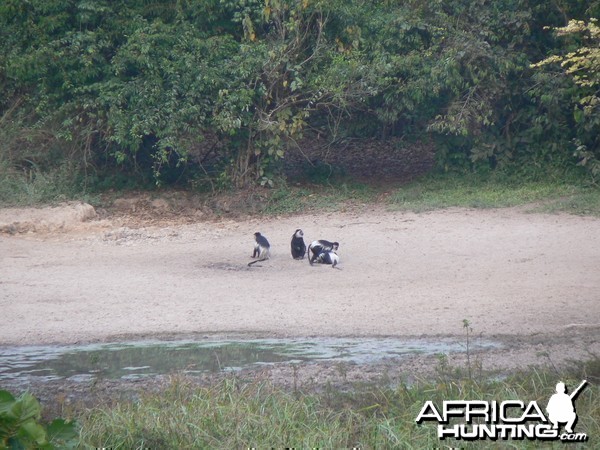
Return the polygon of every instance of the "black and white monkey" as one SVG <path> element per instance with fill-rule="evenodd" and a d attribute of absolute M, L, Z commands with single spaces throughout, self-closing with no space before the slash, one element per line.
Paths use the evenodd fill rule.
<path fill-rule="evenodd" d="M 316 261 L 320 254 L 330 252 L 336 252 L 339 247 L 339 242 L 332 242 L 325 240 L 318 240 L 313 242 L 309 245 L 308 250 L 309 263 L 312 264 Z M 312 256 L 310 255 L 312 251 Z"/>
<path fill-rule="evenodd" d="M 334 269 L 336 266 L 339 262 L 339 256 L 333 251 L 324 251 L 319 254 L 315 260 L 315 262 L 325 264 L 331 264 Z"/>
<path fill-rule="evenodd" d="M 291 252 L 292 258 L 298 260 L 303 259 L 306 253 L 306 246 L 303 237 L 303 232 L 301 229 L 297 229 L 293 235 L 291 241 Z"/>
<path fill-rule="evenodd" d="M 255 244 L 253 253 L 252 257 L 258 259 L 249 263 L 248 262 L 248 266 L 269 259 L 270 253 L 270 245 L 268 241 L 260 232 L 254 233 L 255 239 Z"/>

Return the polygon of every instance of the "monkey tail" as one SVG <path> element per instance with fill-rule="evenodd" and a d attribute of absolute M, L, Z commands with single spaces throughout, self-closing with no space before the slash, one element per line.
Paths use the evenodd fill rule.
<path fill-rule="evenodd" d="M 253 261 L 247 264 L 249 266 L 247 267 L 251 267 L 254 264 L 256 263 L 265 261 L 269 259 L 268 257 L 264 257 L 264 258 Z"/>

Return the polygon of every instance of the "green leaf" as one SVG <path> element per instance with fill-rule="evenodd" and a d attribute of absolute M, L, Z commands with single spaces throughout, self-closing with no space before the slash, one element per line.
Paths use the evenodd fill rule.
<path fill-rule="evenodd" d="M 15 399 L 13 395 L 9 392 L 4 390 L 0 390 L 0 417 L 2 417 L 2 415 L 7 413 L 11 408 L 15 401 Z"/>
<path fill-rule="evenodd" d="M 66 421 L 63 419 L 55 419 L 52 423 L 48 425 L 46 431 L 47 431 L 48 441 L 62 449 L 67 449 L 76 448 L 79 441 L 78 424 L 72 421 Z"/>
<path fill-rule="evenodd" d="M 26 392 L 17 398 L 10 409 L 9 415 L 17 419 L 21 422 L 24 422 L 30 419 L 39 419 L 41 412 L 41 408 L 39 403 L 35 397 L 31 394 Z"/>
<path fill-rule="evenodd" d="M 38 444 L 43 444 L 47 443 L 46 432 L 43 426 L 37 423 L 32 419 L 31 419 L 21 424 L 21 426 L 18 435 L 21 438 L 35 442 Z"/>

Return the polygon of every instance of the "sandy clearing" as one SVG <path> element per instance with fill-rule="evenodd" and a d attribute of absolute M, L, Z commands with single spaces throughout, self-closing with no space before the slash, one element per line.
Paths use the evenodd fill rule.
<path fill-rule="evenodd" d="M 600 323 L 600 219 L 563 215 L 526 214 L 514 209 L 482 210 L 452 209 L 420 214 L 387 211 L 380 207 L 365 207 L 362 211 L 235 221 L 205 222 L 157 227 L 126 228 L 93 221 L 73 230 L 63 226 L 61 233 L 0 235 L 0 303 L 3 325 L 0 329 L 0 345 L 110 341 L 144 337 L 219 334 L 250 334 L 254 336 L 410 336 L 463 335 L 462 320 L 468 319 L 477 334 L 523 337 L 544 335 L 558 343 L 564 334 L 585 333 L 587 348 L 597 346 Z M 289 242 L 293 231 L 300 226 L 307 241 L 322 238 L 340 241 L 341 271 L 290 259 Z M 261 231 L 271 241 L 273 257 L 258 267 L 248 268 L 255 231 Z"/>

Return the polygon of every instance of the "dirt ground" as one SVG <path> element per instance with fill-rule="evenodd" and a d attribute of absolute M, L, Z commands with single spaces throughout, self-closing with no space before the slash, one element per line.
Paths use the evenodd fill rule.
<path fill-rule="evenodd" d="M 450 209 L 425 213 L 388 211 L 384 206 L 361 205 L 336 212 L 264 218 L 204 220 L 199 213 L 162 221 L 141 219 L 131 213 L 136 207 L 121 201 L 120 208 L 100 214 L 88 205 L 72 204 L 39 210 L 23 209 L 0 209 L 0 305 L 1 311 L 0 346 L 58 343 L 110 342 L 144 338 L 213 337 L 395 336 L 418 337 L 452 336 L 464 341 L 463 319 L 469 320 L 474 333 L 504 343 L 502 349 L 491 349 L 482 354 L 484 369 L 509 371 L 534 365 L 559 364 L 600 355 L 600 218 L 528 213 L 522 208 L 487 210 Z M 339 241 L 340 270 L 290 258 L 290 240 L 295 228 L 303 228 L 306 242 L 321 238 Z M 272 244 L 272 259 L 249 268 L 255 230 L 264 234 Z M 163 206 L 159 200 L 153 206 L 157 212 Z"/>

